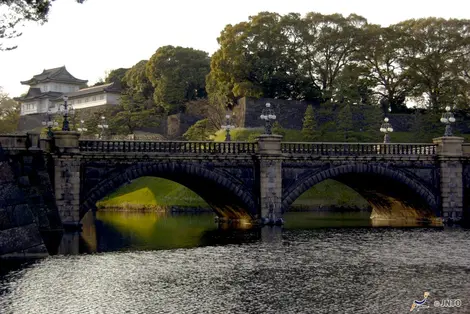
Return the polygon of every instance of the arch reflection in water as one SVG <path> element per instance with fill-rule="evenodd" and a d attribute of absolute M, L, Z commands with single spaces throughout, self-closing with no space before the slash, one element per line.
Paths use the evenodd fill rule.
<path fill-rule="evenodd" d="M 208 213 L 190 215 L 186 214 L 177 214 L 130 212 L 97 212 L 94 216 L 91 212 L 83 218 L 83 232 L 79 233 L 64 233 L 58 253 L 63 254 L 73 254 L 118 251 L 153 250 L 197 247 L 202 246 L 249 243 L 262 239 L 261 230 L 250 226 L 242 226 L 217 224 L 214 219 L 214 214 L 206 214 Z M 279 236 L 281 232 L 279 227 Z"/>
<path fill-rule="evenodd" d="M 99 212 L 94 215 L 90 213 L 83 218 L 83 231 L 79 233 L 67 233 L 63 235 L 57 254 L 75 254 L 101 252 L 155 250 L 183 248 L 191 248 L 203 246 L 251 243 L 259 241 L 269 243 L 281 243 L 283 230 L 321 229 L 326 228 L 359 228 L 382 227 L 422 227 L 435 226 L 430 222 L 424 222 L 401 220 L 371 220 L 369 212 L 345 213 L 317 212 L 292 212 L 286 213 L 286 223 L 283 228 L 277 227 L 268 227 L 258 228 L 245 224 L 241 225 L 231 224 L 217 224 L 214 219 L 214 214 L 175 214 L 131 212 Z"/>

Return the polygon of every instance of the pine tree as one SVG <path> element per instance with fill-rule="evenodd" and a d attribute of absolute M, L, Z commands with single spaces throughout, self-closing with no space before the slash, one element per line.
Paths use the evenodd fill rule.
<path fill-rule="evenodd" d="M 285 131 L 282 127 L 278 121 L 275 121 L 272 128 L 272 132 L 277 135 L 285 136 L 286 132 Z"/>
<path fill-rule="evenodd" d="M 338 127 L 340 131 L 344 132 L 345 139 L 347 140 L 349 137 L 350 133 L 353 129 L 353 120 L 351 108 L 349 104 L 346 104 L 339 112 L 337 119 L 338 121 Z"/>
<path fill-rule="evenodd" d="M 305 141 L 311 141 L 315 140 L 316 136 L 316 134 L 315 130 L 317 126 L 316 123 L 313 109 L 312 105 L 308 105 L 304 115 L 303 121 L 302 134 Z"/>

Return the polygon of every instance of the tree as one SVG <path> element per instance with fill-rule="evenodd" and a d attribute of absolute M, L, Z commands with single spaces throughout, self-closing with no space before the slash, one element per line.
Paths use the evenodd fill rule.
<path fill-rule="evenodd" d="M 304 115 L 303 122 L 302 133 L 304 140 L 308 141 L 312 141 L 315 139 L 316 135 L 315 128 L 316 130 L 316 123 L 315 119 L 314 112 L 312 105 L 308 105 Z"/>
<path fill-rule="evenodd" d="M 147 60 L 142 60 L 137 63 L 130 69 L 125 72 L 122 82 L 127 91 L 129 95 L 137 95 L 141 96 L 147 100 L 153 99 L 154 89 L 151 83 L 146 74 L 146 68 Z"/>
<path fill-rule="evenodd" d="M 338 124 L 338 129 L 344 132 L 345 141 L 349 139 L 350 132 L 353 130 L 353 119 L 351 107 L 349 104 L 345 104 L 340 110 L 338 114 L 337 120 Z"/>
<path fill-rule="evenodd" d="M 125 75 L 129 69 L 125 68 L 119 68 L 110 71 L 105 79 L 104 83 L 113 83 L 118 86 L 120 87 L 124 87 L 122 85 Z"/>
<path fill-rule="evenodd" d="M 396 113 L 406 110 L 405 99 L 410 94 L 412 87 L 409 81 L 408 76 L 402 68 L 400 62 L 403 53 L 402 44 L 400 40 L 401 33 L 397 28 L 389 27 L 383 28 L 378 25 L 368 25 L 364 30 L 363 38 L 357 58 L 367 69 L 366 75 L 368 79 L 374 87 L 374 92 L 380 96 L 382 104 Z"/>
<path fill-rule="evenodd" d="M 54 0 L 2 0 L 0 3 L 0 10 L 2 14 L 0 17 L 0 39 L 9 39 L 21 36 L 22 33 L 18 32 L 16 28 L 29 21 L 43 23 L 47 22 L 48 14 Z M 16 46 L 4 47 L 2 43 L 0 43 L 0 50 L 11 50 L 16 48 Z M 82 3 L 86 0 L 74 0 L 78 3 Z"/>
<path fill-rule="evenodd" d="M 215 129 L 211 128 L 209 124 L 208 119 L 204 119 L 198 121 L 187 130 L 183 135 L 183 136 L 186 140 L 201 141 L 207 140 L 209 139 L 211 135 L 215 133 Z"/>
<path fill-rule="evenodd" d="M 286 131 L 284 129 L 280 124 L 279 121 L 275 121 L 272 127 L 272 132 L 277 135 L 285 136 L 286 135 Z"/>
<path fill-rule="evenodd" d="M 156 104 L 162 106 L 169 112 L 179 111 L 187 101 L 203 98 L 207 96 L 205 89 L 205 78 L 210 70 L 210 58 L 206 52 L 189 48 L 169 46 L 165 46 L 159 48 L 146 64 L 145 74 L 148 79 L 154 88 L 153 100 Z"/>
<path fill-rule="evenodd" d="M 411 85 L 417 86 L 414 96 L 419 97 L 424 96 L 428 108 L 435 110 L 440 110 L 448 104 L 454 104 L 455 94 L 460 89 L 461 81 L 457 74 L 470 45 L 470 21 L 453 19 L 446 20 L 441 18 L 424 18 L 426 19 L 408 20 L 392 26 L 400 32 L 400 37 L 403 53 L 400 63 L 410 80 Z"/>
<path fill-rule="evenodd" d="M 300 46 L 303 40 L 302 35 L 302 20 L 299 14 L 290 14 L 283 16 L 277 13 L 267 12 L 262 12 L 255 16 L 250 16 L 248 21 L 226 26 L 217 40 L 220 46 L 219 50 L 215 52 L 211 59 L 211 71 L 207 78 L 207 90 L 210 98 L 230 108 L 236 104 L 238 99 L 245 97 L 262 97 L 304 100 L 303 99 L 313 100 L 319 97 L 318 89 L 309 84 L 308 78 L 301 73 L 301 65 L 304 57 L 300 54 Z"/>
<path fill-rule="evenodd" d="M 19 121 L 20 113 L 20 107 L 18 103 L 12 99 L 5 93 L 3 93 L 0 87 L 0 133 L 8 133 L 13 132 L 17 130 Z"/>
<path fill-rule="evenodd" d="M 323 91 L 323 98 L 330 99 L 334 94 L 337 80 L 346 65 L 354 63 L 354 53 L 358 49 L 361 30 L 367 23 L 366 19 L 360 16 L 354 14 L 344 17 L 340 14 L 324 15 L 315 12 L 311 12 L 306 15 L 302 24 L 302 43 L 300 47 L 304 62 L 301 64 L 304 71 L 304 75 L 310 79 L 310 83 Z"/>
<path fill-rule="evenodd" d="M 113 113 L 109 115 L 109 120 L 110 130 L 118 134 L 133 134 L 137 129 L 145 127 L 154 127 L 159 126 L 162 118 L 162 113 L 158 111 L 152 100 L 148 100 L 143 97 L 143 95 L 136 94 L 130 95 L 125 92 L 121 94 L 120 104 L 113 109 Z"/>

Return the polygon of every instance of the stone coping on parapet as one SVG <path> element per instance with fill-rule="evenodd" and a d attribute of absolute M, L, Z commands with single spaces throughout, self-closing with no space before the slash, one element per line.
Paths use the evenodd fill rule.
<path fill-rule="evenodd" d="M 304 154 L 295 153 L 297 154 L 284 153 L 282 157 L 285 160 L 302 160 L 339 161 L 347 160 L 350 161 L 415 161 L 435 161 L 438 156 L 436 155 L 392 155 L 388 154 L 366 155 L 345 155 L 341 156 L 335 155 L 326 155 Z"/>
<path fill-rule="evenodd" d="M 187 153 L 179 155 L 166 153 L 138 153 L 100 152 L 82 152 L 75 155 L 79 156 L 83 159 L 87 159 L 114 160 L 143 160 L 147 161 L 152 159 L 163 160 L 161 159 L 176 160 L 185 160 L 189 161 L 196 160 L 226 160 L 230 161 L 239 160 L 253 160 L 253 157 L 257 154 L 247 153 L 235 155 L 233 154 L 213 154 L 207 153 L 195 154 Z"/>

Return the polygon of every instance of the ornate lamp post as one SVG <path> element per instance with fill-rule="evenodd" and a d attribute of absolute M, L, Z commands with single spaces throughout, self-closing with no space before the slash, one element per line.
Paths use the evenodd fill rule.
<path fill-rule="evenodd" d="M 108 125 L 106 122 L 106 118 L 103 116 L 101 116 L 101 122 L 97 127 L 102 130 L 101 131 L 99 137 L 101 139 L 103 138 L 105 133 L 105 129 L 108 129 L 109 126 Z"/>
<path fill-rule="evenodd" d="M 450 105 L 445 107 L 446 112 L 442 114 L 440 121 L 446 125 L 445 132 L 444 136 L 453 136 L 452 132 L 451 123 L 454 123 L 456 120 L 453 113 L 450 111 L 451 109 Z"/>
<path fill-rule="evenodd" d="M 80 120 L 80 126 L 81 127 L 77 128 L 77 131 L 82 133 L 83 132 L 89 131 L 88 130 L 84 125 L 85 120 L 84 122 L 84 120 Z"/>
<path fill-rule="evenodd" d="M 62 105 L 60 105 L 58 112 L 63 115 L 63 120 L 62 131 L 70 131 L 69 123 L 68 118 L 69 116 L 73 116 L 75 112 L 72 106 L 67 104 L 68 98 L 69 97 L 65 95 L 63 96 L 64 104 Z"/>
<path fill-rule="evenodd" d="M 58 126 L 58 122 L 54 121 L 53 120 L 53 116 L 50 110 L 46 113 L 45 121 L 42 121 L 42 125 L 47 127 L 48 130 L 47 135 L 48 138 L 52 138 L 53 136 L 52 128 Z"/>
<path fill-rule="evenodd" d="M 271 107 L 271 105 L 270 103 L 266 103 L 266 108 L 264 108 L 261 115 L 260 116 L 261 119 L 265 121 L 265 134 L 271 135 L 272 133 L 272 128 L 273 122 L 276 118 L 275 112 L 274 111 Z"/>
<path fill-rule="evenodd" d="M 390 140 L 389 133 L 393 132 L 393 128 L 391 124 L 390 125 L 389 120 L 386 116 L 380 128 L 380 132 L 385 133 L 384 138 L 384 143 L 390 143 Z"/>
<path fill-rule="evenodd" d="M 230 130 L 234 128 L 234 126 L 230 124 L 231 116 L 231 115 L 227 113 L 225 117 L 226 119 L 226 124 L 221 126 L 226 132 L 225 142 L 226 141 L 231 141 Z"/>

